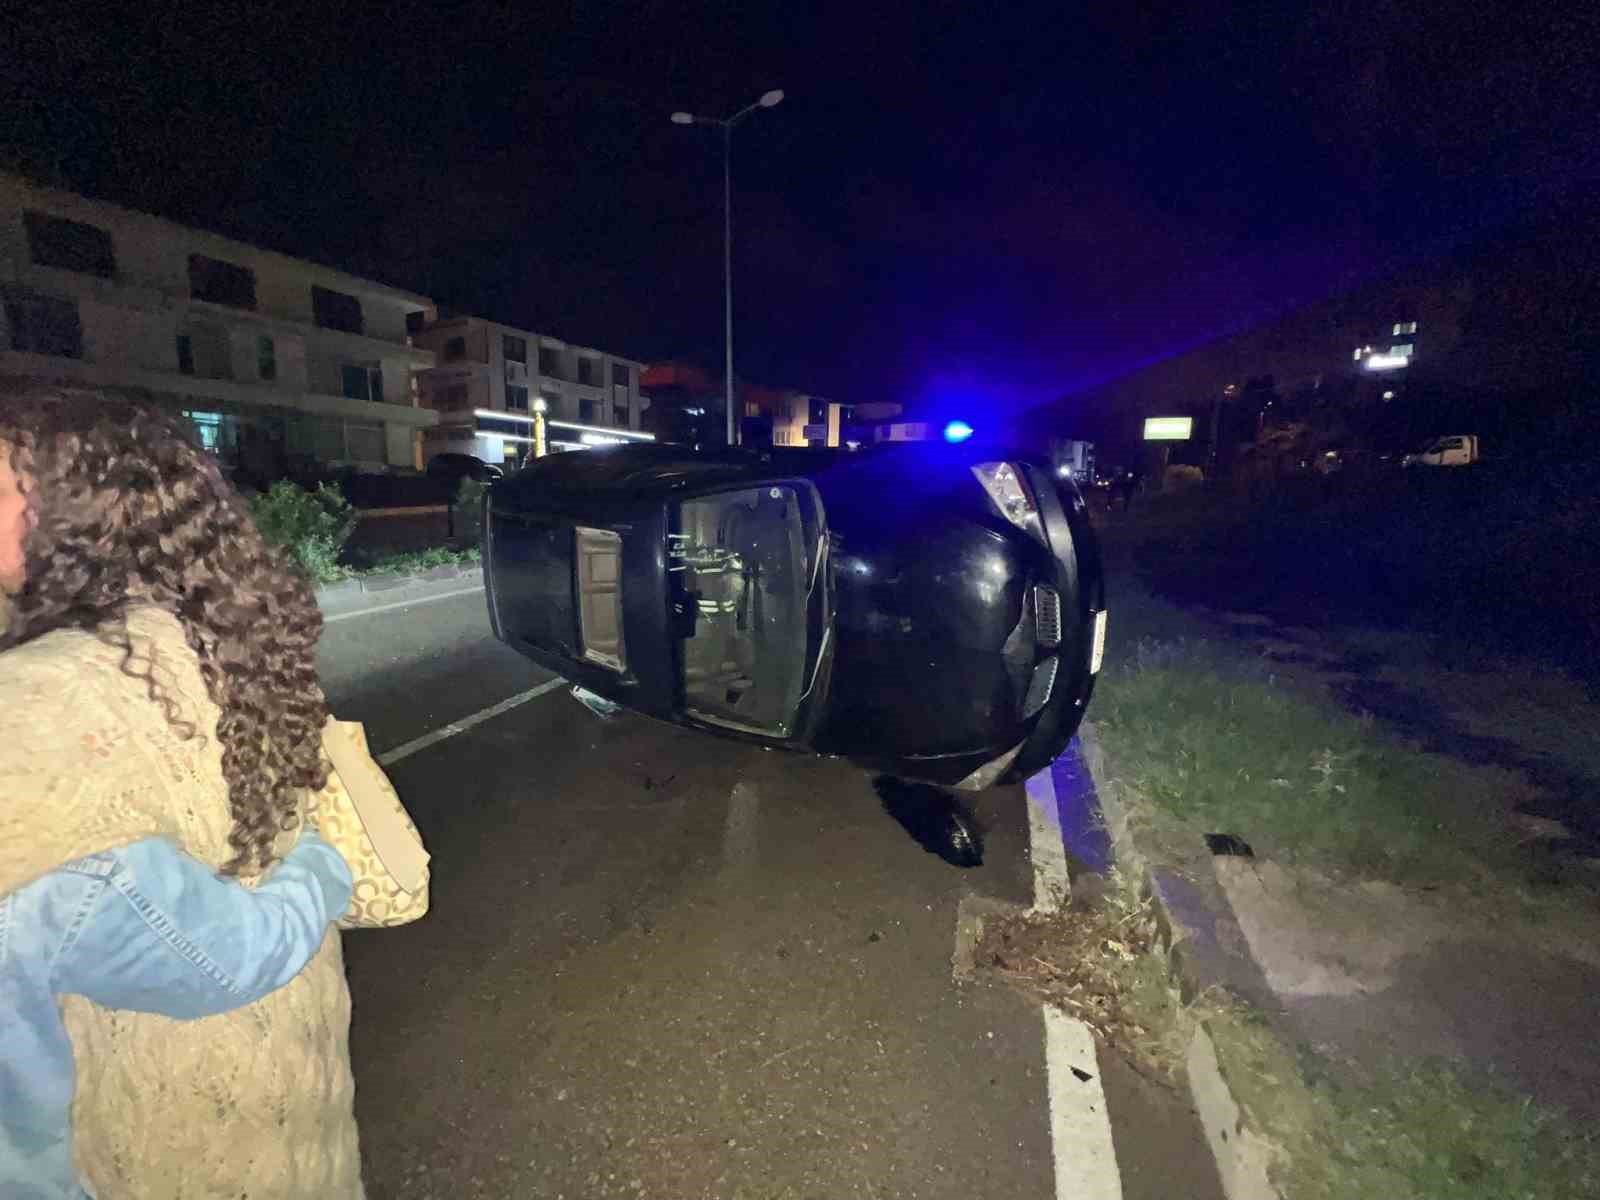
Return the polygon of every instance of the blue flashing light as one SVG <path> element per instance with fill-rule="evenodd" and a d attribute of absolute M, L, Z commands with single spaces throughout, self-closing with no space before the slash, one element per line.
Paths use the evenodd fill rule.
<path fill-rule="evenodd" d="M 958 443 L 966 441 L 973 435 L 974 429 L 964 421 L 954 420 L 946 424 L 943 433 L 944 439 L 950 443 Z"/>

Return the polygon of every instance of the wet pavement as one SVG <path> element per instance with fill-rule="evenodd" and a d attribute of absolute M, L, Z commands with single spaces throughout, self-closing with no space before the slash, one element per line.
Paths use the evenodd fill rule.
<path fill-rule="evenodd" d="M 353 1004 L 352 1045 L 368 1192 L 376 1200 L 392 1197 L 1046 1197 L 1056 1194 L 1041 1012 L 1008 990 L 951 979 L 957 907 L 967 895 L 1026 905 L 1033 898 L 1026 796 L 1019 786 L 965 798 L 982 839 L 982 864 L 961 869 L 920 845 L 890 813 L 904 796 L 850 765 L 724 742 L 627 714 L 601 720 L 557 688 L 396 761 L 388 768 L 433 854 L 432 913 L 418 925 L 345 937 Z M 363 720 L 378 754 L 536 687 L 551 678 L 488 638 L 480 598 L 468 597 L 330 625 L 323 652 L 323 682 L 340 717 Z M 1126 1198 L 1218 1194 L 1186 1104 L 1102 1056 L 1102 1079 Z"/>

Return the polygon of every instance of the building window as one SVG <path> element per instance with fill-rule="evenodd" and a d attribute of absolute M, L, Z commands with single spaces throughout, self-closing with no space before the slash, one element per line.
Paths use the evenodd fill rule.
<path fill-rule="evenodd" d="M 1414 354 L 1414 344 L 1410 343 L 1395 344 L 1391 346 L 1389 351 L 1390 355 L 1409 359 Z"/>
<path fill-rule="evenodd" d="M 355 297 L 315 285 L 311 288 L 315 324 L 324 328 L 359 335 L 364 332 L 363 315 L 360 301 Z"/>
<path fill-rule="evenodd" d="M 185 410 L 184 415 L 192 424 L 199 447 L 209 453 L 216 454 L 223 448 L 223 414 L 215 412 L 206 412 Z"/>
<path fill-rule="evenodd" d="M 509 411 L 525 412 L 529 411 L 529 390 L 526 386 L 508 385 L 506 389 L 506 406 Z"/>
<path fill-rule="evenodd" d="M 618 404 L 613 406 L 613 423 L 620 428 L 627 428 L 629 424 L 629 411 L 626 405 Z"/>
<path fill-rule="evenodd" d="M 116 269 L 113 243 L 109 233 L 92 225 L 36 212 L 28 211 L 24 217 L 32 261 L 38 265 L 57 268 L 113 279 Z"/>
<path fill-rule="evenodd" d="M 527 344 L 525 338 L 509 335 L 502 335 L 503 355 L 506 360 L 525 364 L 527 360 Z"/>
<path fill-rule="evenodd" d="M 1399 336 L 1405 334 L 1416 334 L 1419 324 L 1415 321 L 1398 322 L 1393 325 L 1393 336 Z"/>
<path fill-rule="evenodd" d="M 346 364 L 342 367 L 343 387 L 343 395 L 350 398 L 382 402 L 383 398 L 381 366 L 362 366 Z"/>
<path fill-rule="evenodd" d="M 10 331 L 11 349 L 21 352 L 76 358 L 82 357 L 82 332 L 76 302 L 22 288 L 6 288 L 4 292 L 4 308 Z"/>
<path fill-rule="evenodd" d="M 386 462 L 384 425 L 380 424 L 370 424 L 346 422 L 345 429 L 347 447 L 346 455 L 349 460 L 358 462 L 381 463 Z"/>
<path fill-rule="evenodd" d="M 274 381 L 277 377 L 277 369 L 274 338 L 266 335 L 259 335 L 257 341 L 259 378 L 264 381 Z"/>
<path fill-rule="evenodd" d="M 256 306 L 255 279 L 253 271 L 235 264 L 195 254 L 189 256 L 189 273 L 191 294 L 194 299 L 252 311 Z"/>
<path fill-rule="evenodd" d="M 560 393 L 551 389 L 541 389 L 540 396 L 546 407 L 546 412 L 549 417 L 558 418 L 562 415 L 562 401 Z"/>
<path fill-rule="evenodd" d="M 181 333 L 176 336 L 176 348 L 178 369 L 182 374 L 191 375 L 195 374 L 195 366 L 192 335 L 185 333 Z"/>
<path fill-rule="evenodd" d="M 596 404 L 592 399 L 579 399 L 579 418 L 582 423 L 593 423 L 596 418 L 595 414 Z"/>
<path fill-rule="evenodd" d="M 579 384 L 593 385 L 595 381 L 594 360 L 581 356 L 578 360 L 578 380 Z"/>
<path fill-rule="evenodd" d="M 627 387 L 630 382 L 630 370 L 628 364 L 617 362 L 612 362 L 612 378 L 614 386 Z"/>
<path fill-rule="evenodd" d="M 458 361 L 466 358 L 466 340 L 464 336 L 455 336 L 446 340 L 443 353 L 445 361 Z"/>
<path fill-rule="evenodd" d="M 559 352 L 553 348 L 541 346 L 538 351 L 538 370 L 541 375 L 552 378 L 560 378 L 559 365 Z"/>

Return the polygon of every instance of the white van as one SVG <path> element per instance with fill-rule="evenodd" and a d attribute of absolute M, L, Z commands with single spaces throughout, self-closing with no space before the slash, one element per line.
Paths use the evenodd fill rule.
<path fill-rule="evenodd" d="M 1480 460 L 1479 440 L 1476 435 L 1448 435 L 1437 438 L 1419 451 L 1403 456 L 1402 465 L 1407 467 L 1416 466 L 1451 467 L 1469 465 Z"/>

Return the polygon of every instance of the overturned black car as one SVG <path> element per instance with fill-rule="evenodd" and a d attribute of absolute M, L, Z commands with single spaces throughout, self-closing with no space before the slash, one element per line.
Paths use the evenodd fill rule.
<path fill-rule="evenodd" d="M 486 503 L 484 551 L 489 612 L 495 635 L 538 663 L 627 708 L 704 731 L 778 747 L 849 758 L 870 769 L 972 790 L 1027 776 L 1064 749 L 1083 716 L 1100 663 L 1106 621 L 1100 557 L 1081 496 L 1044 463 L 969 447 L 918 444 L 850 453 L 777 449 L 699 451 L 668 445 L 627 446 L 552 455 L 495 484 Z"/>

